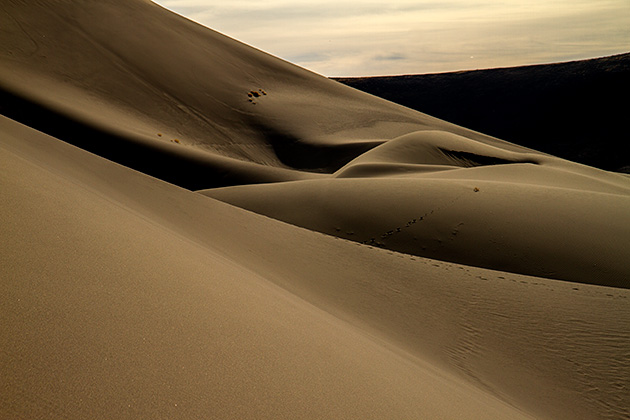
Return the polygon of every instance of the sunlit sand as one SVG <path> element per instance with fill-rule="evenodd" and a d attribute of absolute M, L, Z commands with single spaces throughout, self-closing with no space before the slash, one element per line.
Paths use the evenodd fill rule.
<path fill-rule="evenodd" d="M 630 414 L 630 254 L 630 181 L 627 176 L 581 165 L 460 127 L 349 88 L 200 26 L 145 0 L 111 0 L 86 3 L 68 0 L 53 3 L 12 1 L 0 6 L 0 85 L 3 101 L 0 122 L 0 222 L 1 352 L 0 418 L 196 418 L 555 419 L 627 418 Z"/>

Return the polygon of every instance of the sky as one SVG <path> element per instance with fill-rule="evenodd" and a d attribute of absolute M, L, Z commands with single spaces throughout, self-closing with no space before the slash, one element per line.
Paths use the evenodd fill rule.
<path fill-rule="evenodd" d="M 322 0 L 318 2 L 299 0 L 153 0 L 158 4 L 199 23 L 252 46 L 328 77 L 417 74 L 559 62 L 606 56 L 630 51 L 630 0 L 396 0 L 384 1 L 362 0 Z"/>

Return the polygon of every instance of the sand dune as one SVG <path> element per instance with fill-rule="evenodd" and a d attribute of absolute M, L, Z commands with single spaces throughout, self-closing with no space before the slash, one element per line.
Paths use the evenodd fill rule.
<path fill-rule="evenodd" d="M 601 58 L 550 64 L 445 73 L 396 76 L 342 78 L 334 79 L 353 87 L 405 106 L 493 136 L 567 159 L 606 170 L 630 173 L 630 160 L 625 154 L 612 152 L 626 147 L 625 109 L 614 99 L 630 96 L 630 52 Z"/>
<path fill-rule="evenodd" d="M 630 236 L 630 199 L 627 179 L 621 175 L 601 171 L 537 154 L 517 152 L 474 142 L 451 133 L 423 131 L 397 138 L 358 157 L 328 179 L 253 186 L 243 186 L 201 191 L 206 195 L 300 226 L 367 244 L 421 256 L 543 277 L 628 288 Z"/>
<path fill-rule="evenodd" d="M 116 1 L 89 2 L 89 8 L 75 2 L 61 2 L 59 8 L 45 3 L 16 2 L 3 3 L 3 27 L 12 28 L 11 37 L 3 38 L 0 73 L 0 87 L 6 97 L 3 113 L 113 160 L 189 188 L 198 189 L 219 186 L 216 175 L 223 176 L 227 167 L 240 174 L 239 162 L 224 163 L 226 157 L 254 163 L 257 172 L 263 175 L 275 168 L 294 168 L 317 172 L 332 172 L 369 148 L 400 135 L 419 130 L 440 128 L 484 141 L 496 140 L 356 91 L 266 54 L 172 14 L 147 1 L 120 2 Z M 225 185 L 255 182 L 259 176 L 246 174 L 233 180 L 229 175 L 220 181 Z M 306 176 L 284 172 L 273 179 Z M 150 159 L 139 159 L 149 153 Z M 167 172 L 163 166 L 172 165 Z"/>
<path fill-rule="evenodd" d="M 630 307 L 629 303 L 630 180 L 624 176 L 580 165 L 453 125 L 354 90 L 242 44 L 142 0 L 24 2 L 13 0 L 0 4 L 0 95 L 0 145 L 2 205 L 0 209 L 0 285 L 2 293 L 0 412 L 1 418 L 408 418 L 559 419 L 627 418 L 630 414 Z"/>
<path fill-rule="evenodd" d="M 422 363 L 411 361 L 357 329 L 272 284 L 275 273 L 259 267 L 255 272 L 242 264 L 267 246 L 266 238 L 280 236 L 296 245 L 305 240 L 324 250 L 320 237 L 247 214 L 106 162 L 3 119 L 3 252 L 2 417 L 133 418 L 225 418 L 412 417 L 422 414 L 452 417 L 465 413 L 500 418 L 520 415 L 508 406 Z M 193 230 L 203 230 L 201 242 L 189 232 Z M 229 241 L 237 241 L 236 246 L 225 249 Z M 164 210 L 162 206 L 170 201 L 174 207 Z M 266 236 L 254 235 L 262 229 Z"/>

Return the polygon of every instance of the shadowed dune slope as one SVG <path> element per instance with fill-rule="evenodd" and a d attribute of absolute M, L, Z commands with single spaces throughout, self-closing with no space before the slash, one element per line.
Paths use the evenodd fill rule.
<path fill-rule="evenodd" d="M 630 52 L 602 58 L 551 64 L 434 74 L 335 79 L 345 84 L 410 108 L 525 146 L 577 162 L 611 171 L 630 173 L 630 159 L 627 154 L 616 151 L 628 149 L 626 110 L 623 98 L 630 96 Z"/>

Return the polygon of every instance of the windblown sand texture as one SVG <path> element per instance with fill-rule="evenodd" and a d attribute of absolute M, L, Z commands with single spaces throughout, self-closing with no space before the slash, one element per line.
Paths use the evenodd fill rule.
<path fill-rule="evenodd" d="M 4 0 L 0 5 L 0 193 L 0 418 L 137 419 L 369 419 L 624 419 L 630 417 L 630 182 L 627 176 L 583 166 L 472 131 L 365 94 L 295 66 L 187 20 L 145 0 Z"/>

